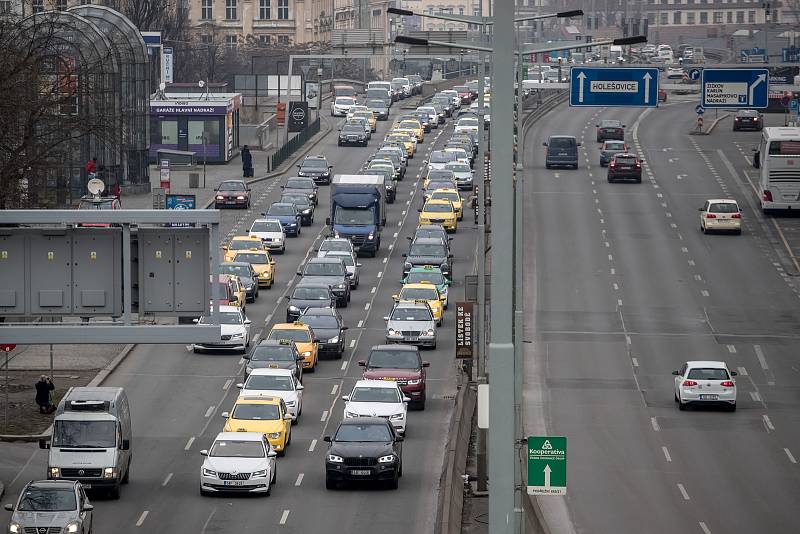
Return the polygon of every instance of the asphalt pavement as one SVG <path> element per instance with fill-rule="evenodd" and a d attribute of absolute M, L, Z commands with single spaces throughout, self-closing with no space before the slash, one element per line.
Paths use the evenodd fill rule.
<path fill-rule="evenodd" d="M 797 501 L 800 490 L 798 464 L 800 368 L 797 364 L 799 301 L 792 258 L 770 219 L 760 216 L 747 177 L 746 149 L 757 134 L 730 132 L 730 121 L 722 121 L 711 136 L 691 136 L 694 103 L 675 102 L 653 110 L 560 107 L 539 122 L 527 136 L 525 168 L 526 235 L 526 337 L 535 341 L 526 347 L 526 429 L 568 436 L 568 497 L 540 497 L 554 532 L 743 533 L 800 531 Z M 679 412 L 673 400 L 673 370 L 691 359 L 723 360 L 737 372 L 738 409 L 734 414 L 708 408 Z M 645 159 L 642 184 L 609 184 L 600 163 L 594 123 L 607 118 L 619 118 L 627 125 L 626 142 Z M 743 235 L 702 235 L 697 208 L 708 198 L 735 198 L 745 207 Z M 545 169 L 542 142 L 551 134 L 575 135 L 582 144 L 579 170 Z"/>
<path fill-rule="evenodd" d="M 339 397 L 349 391 L 361 373 L 356 361 L 364 357 L 371 346 L 385 342 L 384 317 L 400 284 L 403 253 L 416 226 L 421 190 L 418 176 L 427 153 L 450 136 L 452 121 L 427 135 L 398 186 L 397 203 L 390 204 L 380 252 L 376 258 L 361 258 L 360 286 L 353 293 L 349 307 L 340 310 L 348 328 L 346 353 L 342 360 L 321 361 L 316 373 L 305 375 L 304 410 L 285 457 L 278 459 L 278 482 L 270 497 L 223 496 L 206 498 L 199 495 L 200 450 L 208 447 L 225 422 L 219 415 L 233 406 L 244 363 L 238 354 L 194 354 L 185 346 L 138 345 L 103 385 L 125 387 L 130 399 L 133 422 L 133 459 L 130 484 L 124 487 L 119 502 L 95 497 L 96 532 L 244 533 L 276 530 L 289 533 L 330 532 L 432 532 L 447 429 L 456 389 L 456 369 L 453 357 L 454 313 L 451 306 L 439 331 L 438 350 L 422 352 L 423 359 L 430 361 L 427 409 L 409 413 L 408 436 L 404 444 L 404 475 L 397 491 L 368 486 L 329 491 L 324 488 L 324 436 L 332 434 L 342 416 L 343 404 Z M 272 290 L 261 289 L 259 300 L 246 306 L 256 338 L 266 334 L 271 323 L 285 320 L 285 295 L 298 278 L 294 273 L 328 232 L 324 225 L 329 205 L 328 187 L 321 185 L 314 225 L 304 228 L 300 237 L 288 239 L 286 255 L 278 255 L 276 280 Z M 245 235 L 252 220 L 279 198 L 284 177 L 253 184 L 253 207 L 249 210 L 223 210 L 221 236 Z M 375 151 L 391 122 L 379 122 L 368 148 L 337 148 L 335 127 L 311 152 L 325 154 L 338 174 L 356 174 L 367 157 Z M 19 470 L 13 474 L 0 462 L 10 476 L 5 498 L 16 496 L 24 482 L 45 477 L 47 454 L 31 445 L 13 444 L 14 464 Z M 450 289 L 452 303 L 463 297 L 463 275 L 473 268 L 476 234 L 470 217 L 466 216 L 453 240 L 455 283 Z M 397 114 L 402 102 L 393 107 L 393 116 Z"/>

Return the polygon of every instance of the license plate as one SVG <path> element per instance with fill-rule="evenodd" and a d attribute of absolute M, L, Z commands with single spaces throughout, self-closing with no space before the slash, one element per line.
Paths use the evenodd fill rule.
<path fill-rule="evenodd" d="M 419 338 L 416 336 L 408 336 L 407 335 L 406 340 L 411 341 L 418 341 Z"/>
<path fill-rule="evenodd" d="M 397 379 L 390 377 L 384 377 L 383 380 L 386 381 L 394 381 Z"/>
<path fill-rule="evenodd" d="M 700 397 L 701 400 L 718 400 L 718 395 L 714 394 L 701 394 Z"/>
<path fill-rule="evenodd" d="M 557 155 L 561 156 L 565 156 L 568 154 L 565 152 L 561 152 Z"/>
<path fill-rule="evenodd" d="M 226 486 L 242 486 L 244 485 L 243 481 L 223 481 L 223 485 Z"/>
<path fill-rule="evenodd" d="M 350 470 L 350 474 L 352 475 L 363 476 L 367 476 L 371 475 L 371 471 L 369 470 Z"/>
<path fill-rule="evenodd" d="M 85 489 L 91 489 L 92 487 L 92 485 L 90 484 L 83 483 L 82 486 Z"/>
<path fill-rule="evenodd" d="M 234 204 L 237 202 L 235 201 L 226 201 L 226 204 Z"/>

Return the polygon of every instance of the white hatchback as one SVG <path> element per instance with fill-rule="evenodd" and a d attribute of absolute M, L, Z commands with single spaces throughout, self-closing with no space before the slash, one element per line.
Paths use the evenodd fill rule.
<path fill-rule="evenodd" d="M 402 393 L 396 381 L 368 380 L 358 380 L 355 385 L 350 395 L 346 395 L 341 398 L 345 401 L 344 412 L 344 418 L 367 417 L 379 417 L 388 419 L 398 433 L 404 436 L 406 429 L 407 406 L 410 399 Z"/>
<path fill-rule="evenodd" d="M 673 372 L 674 377 L 674 399 L 680 410 L 685 410 L 689 404 L 723 405 L 731 411 L 735 411 L 737 394 L 735 380 L 732 378 L 738 375 L 735 371 L 730 371 L 725 363 L 721 361 L 688 361 L 678 370 Z"/>
<path fill-rule="evenodd" d="M 248 237 L 255 237 L 261 239 L 263 244 L 272 252 L 285 252 L 285 248 L 286 236 L 283 227 L 278 219 L 256 219 L 252 224 L 248 233 Z"/>
<path fill-rule="evenodd" d="M 741 209 L 735 200 L 727 199 L 708 199 L 700 209 L 700 230 L 704 233 L 708 233 L 714 231 L 729 231 L 737 234 L 741 234 Z"/>
<path fill-rule="evenodd" d="M 270 495 L 272 485 L 276 480 L 276 459 L 277 453 L 273 451 L 266 437 L 261 432 L 220 432 L 209 450 L 201 450 L 200 454 L 206 457 L 201 467 L 200 486 L 200 494 L 205 495 L 222 492 L 251 493 Z"/>
<path fill-rule="evenodd" d="M 240 389 L 240 396 L 268 396 L 279 397 L 283 399 L 292 418 L 293 425 L 297 423 L 302 412 L 303 391 L 304 387 L 294 375 L 293 370 L 272 368 L 258 368 L 252 370 L 244 383 L 239 383 L 235 386 Z"/>

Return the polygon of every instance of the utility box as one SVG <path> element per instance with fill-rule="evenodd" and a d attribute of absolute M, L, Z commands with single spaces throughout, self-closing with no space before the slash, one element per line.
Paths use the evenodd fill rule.
<path fill-rule="evenodd" d="M 18 234 L 0 235 L 0 315 L 23 315 L 25 311 L 26 289 L 28 285 L 28 277 L 25 246 L 25 236 Z"/>
<path fill-rule="evenodd" d="M 121 249 L 122 233 L 120 228 L 77 228 L 73 232 L 72 249 L 73 314 L 83 316 L 100 315 L 120 316 L 122 312 L 122 260 Z"/>

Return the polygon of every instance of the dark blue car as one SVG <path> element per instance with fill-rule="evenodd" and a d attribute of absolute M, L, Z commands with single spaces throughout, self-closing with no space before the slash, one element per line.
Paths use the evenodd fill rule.
<path fill-rule="evenodd" d="M 550 136 L 549 141 L 542 144 L 547 148 L 545 165 L 547 169 L 557 166 L 561 166 L 578 168 L 578 149 L 581 145 L 574 136 Z"/>
<path fill-rule="evenodd" d="M 261 214 L 267 217 L 279 220 L 286 234 L 296 237 L 300 235 L 301 229 L 301 215 L 294 204 L 290 203 L 276 202 L 271 205 L 267 212 Z"/>

